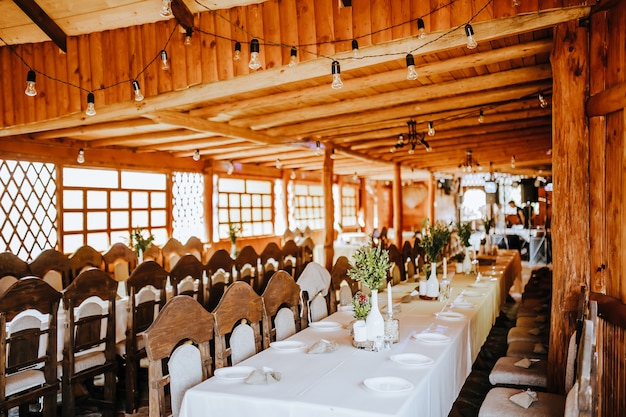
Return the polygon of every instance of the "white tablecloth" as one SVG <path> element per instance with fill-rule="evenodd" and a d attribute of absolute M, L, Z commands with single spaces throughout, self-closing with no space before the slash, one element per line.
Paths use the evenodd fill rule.
<path fill-rule="evenodd" d="M 498 313 L 501 300 L 500 284 L 506 267 L 499 265 L 495 268 L 483 267 L 484 278 L 478 288 L 470 287 L 476 280 L 476 275 L 455 275 L 452 279 L 452 301 L 457 300 L 474 303 L 473 309 L 450 309 L 467 315 L 465 319 L 458 321 L 448 321 L 436 318 L 433 314 L 451 306 L 439 302 L 414 299 L 409 303 L 400 303 L 401 311 L 394 316 L 400 320 L 400 341 L 389 350 L 374 352 L 357 349 L 352 346 L 349 332 L 345 328 L 353 319 L 350 312 L 338 312 L 326 319 L 342 323 L 344 328 L 324 332 L 309 327 L 288 339 L 302 341 L 309 346 L 321 339 L 333 340 L 339 344 L 339 349 L 333 353 L 315 354 L 279 351 L 271 348 L 263 351 L 240 364 L 255 367 L 269 367 L 283 375 L 279 383 L 267 385 L 249 385 L 241 381 L 232 381 L 213 377 L 186 392 L 181 410 L 181 417 L 225 416 L 288 417 L 352 416 L 447 416 Z M 401 377 L 411 382 L 415 388 L 406 393 L 381 393 L 373 391 L 363 385 L 364 379 L 385 376 Z M 421 368 L 413 368 L 400 365 L 390 360 L 390 356 L 398 353 L 419 353 L 433 358 L 434 364 Z M 440 332 L 451 338 L 447 344 L 433 345 L 418 341 L 412 336 L 423 331 Z M 393 288 L 394 304 L 416 287 L 416 282 L 399 285 Z M 461 296 L 462 290 L 473 290 L 474 296 Z M 380 298 L 383 307 L 387 298 L 384 293 Z"/>

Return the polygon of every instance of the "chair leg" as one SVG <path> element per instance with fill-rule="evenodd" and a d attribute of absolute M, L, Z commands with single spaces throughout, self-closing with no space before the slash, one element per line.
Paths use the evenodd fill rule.
<path fill-rule="evenodd" d="M 125 380 L 126 388 L 126 412 L 129 414 L 133 414 L 136 410 L 137 406 L 136 402 L 137 392 L 137 364 L 135 360 L 127 357 L 126 362 L 126 382 Z"/>
<path fill-rule="evenodd" d="M 116 404 L 115 400 L 116 394 L 116 371 L 105 372 L 104 397 L 104 398 L 111 406 L 105 410 L 104 417 L 114 417 L 116 413 Z"/>
<path fill-rule="evenodd" d="M 75 399 L 74 386 L 64 379 L 62 382 L 62 416 L 75 416 Z"/>
<path fill-rule="evenodd" d="M 57 396 L 55 391 L 54 393 L 44 396 L 43 401 L 43 417 L 56 417 L 57 413 Z"/>

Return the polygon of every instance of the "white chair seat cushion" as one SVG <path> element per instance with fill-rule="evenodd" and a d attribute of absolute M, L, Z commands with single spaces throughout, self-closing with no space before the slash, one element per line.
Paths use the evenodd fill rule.
<path fill-rule="evenodd" d="M 74 367 L 75 373 L 79 373 L 94 367 L 102 365 L 106 363 L 106 358 L 104 352 L 100 351 L 90 351 L 90 352 L 77 356 L 75 359 Z"/>
<path fill-rule="evenodd" d="M 125 340 L 116 344 L 116 351 L 119 356 L 124 357 L 125 357 L 126 353 L 126 344 Z M 143 337 L 143 333 L 141 333 L 137 335 L 137 350 L 142 350 L 145 346 L 145 342 Z"/>
<path fill-rule="evenodd" d="M 309 304 L 309 314 L 311 322 L 316 322 L 328 317 L 328 310 L 326 300 L 323 295 L 317 294 Z"/>
<path fill-rule="evenodd" d="M 286 307 L 282 307 L 277 313 L 274 320 L 276 334 L 275 336 L 277 341 L 281 341 L 295 334 L 296 332 L 296 328 L 294 319 L 294 315 L 291 309 Z"/>
<path fill-rule="evenodd" d="M 531 328 L 525 327 L 512 327 L 509 331 L 507 335 L 507 344 L 515 342 L 529 342 L 538 343 L 544 339 L 541 335 L 537 336 L 529 333 L 529 330 L 537 328 L 535 327 Z"/>
<path fill-rule="evenodd" d="M 565 409 L 565 396 L 556 394 L 538 392 L 538 401 L 533 402 L 531 406 L 526 409 L 516 404 L 508 398 L 522 391 L 520 388 L 504 388 L 498 387 L 490 390 L 484 400 L 479 411 L 478 417 L 526 417 L 530 416 L 535 417 L 562 417 Z"/>
<path fill-rule="evenodd" d="M 231 350 L 231 358 L 232 366 L 252 356 L 256 353 L 256 348 L 254 332 L 251 326 L 247 324 L 241 323 L 234 328 L 231 334 L 230 342 Z"/>
<path fill-rule="evenodd" d="M 174 350 L 168 363 L 168 367 L 170 378 L 170 383 L 172 414 L 174 416 L 178 416 L 185 392 L 190 388 L 198 384 L 202 381 L 202 362 L 199 349 L 195 346 L 191 344 L 182 344 Z"/>
<path fill-rule="evenodd" d="M 519 358 L 540 359 L 547 359 L 547 353 L 536 353 L 535 348 L 536 342 L 527 342 L 519 341 L 515 342 L 509 343 L 506 354 L 507 357 Z"/>
<path fill-rule="evenodd" d="M 27 390 L 36 387 L 42 386 L 45 382 L 45 377 L 43 371 L 32 369 L 31 369 L 9 375 L 7 375 L 6 380 L 5 394 L 7 397 Z"/>
<path fill-rule="evenodd" d="M 522 387 L 539 387 L 543 388 L 547 387 L 547 361 L 541 360 L 528 368 L 523 368 L 513 365 L 521 359 L 510 357 L 501 357 L 495 364 L 489 376 L 489 380 L 492 385 L 514 385 Z"/>

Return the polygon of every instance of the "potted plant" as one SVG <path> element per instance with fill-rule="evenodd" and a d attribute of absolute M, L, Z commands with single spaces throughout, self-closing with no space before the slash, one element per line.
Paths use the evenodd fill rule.
<path fill-rule="evenodd" d="M 366 319 L 367 336 L 368 340 L 375 340 L 377 336 L 384 336 L 384 321 L 378 306 L 378 289 L 385 283 L 392 264 L 389 260 L 389 254 L 387 250 L 369 243 L 356 251 L 350 260 L 351 268 L 347 273 L 351 278 L 364 284 L 371 290 L 371 296 L 370 300 L 371 308 Z"/>
<path fill-rule="evenodd" d="M 353 324 L 352 329 L 353 337 L 355 342 L 364 342 L 367 340 L 366 319 L 371 309 L 370 297 L 359 290 L 353 297 L 352 303 L 354 310 L 354 316 L 356 320 Z"/>
<path fill-rule="evenodd" d="M 134 250 L 137 255 L 139 264 L 143 259 L 143 255 L 147 249 L 152 243 L 155 240 L 154 235 L 150 234 L 145 238 L 145 230 L 142 228 L 136 228 L 131 231 L 129 240 L 130 242 L 130 247 Z"/>
<path fill-rule="evenodd" d="M 436 268 L 437 262 L 444 247 L 447 246 L 452 233 L 448 225 L 442 222 L 436 222 L 433 224 L 429 224 L 428 219 L 424 224 L 426 232 L 422 238 L 419 246 L 423 247 L 429 262 L 430 262 L 430 276 L 426 285 L 426 296 L 430 298 L 437 298 L 439 291 L 439 286 L 436 275 Z"/>
<path fill-rule="evenodd" d="M 470 222 L 457 222 L 456 226 L 456 230 L 462 245 L 465 249 L 465 255 L 463 263 L 463 272 L 467 273 L 471 272 L 471 260 L 469 255 L 470 239 L 472 234 L 472 230 Z"/>
<path fill-rule="evenodd" d="M 237 248 L 236 243 L 238 236 L 241 231 L 241 227 L 239 225 L 232 223 L 228 222 L 229 230 L 229 237 L 231 244 L 231 256 L 233 259 L 236 258 L 238 252 Z"/>

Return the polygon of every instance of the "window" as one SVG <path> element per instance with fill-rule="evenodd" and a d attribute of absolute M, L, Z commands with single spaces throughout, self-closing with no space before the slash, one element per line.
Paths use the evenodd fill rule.
<path fill-rule="evenodd" d="M 343 228 L 350 227 L 357 227 L 357 188 L 353 186 L 345 185 L 341 189 L 341 224 Z"/>
<path fill-rule="evenodd" d="M 82 245 L 89 245 L 97 250 L 104 251 L 114 242 L 127 242 L 130 232 L 134 228 L 144 228 L 155 235 L 155 241 L 164 243 L 168 238 L 166 229 L 168 218 L 166 196 L 167 178 L 166 174 L 102 169 L 63 168 L 63 252 L 72 252 Z"/>
<path fill-rule="evenodd" d="M 294 220 L 295 224 L 291 224 L 292 228 L 297 228 L 304 230 L 307 226 L 311 229 L 323 229 L 324 225 L 324 205 L 323 186 L 315 184 L 298 183 L 294 185 L 294 193 L 293 197 L 294 211 Z"/>
<path fill-rule="evenodd" d="M 240 235 L 244 237 L 270 235 L 274 233 L 273 220 L 273 203 L 274 199 L 273 190 L 273 182 L 268 180 L 258 180 L 234 178 L 217 178 L 217 217 L 218 239 L 225 239 L 229 238 L 229 225 L 240 226 Z"/>
<path fill-rule="evenodd" d="M 173 237 L 184 243 L 192 236 L 198 237 L 203 242 L 207 240 L 204 212 L 204 175 L 196 173 L 176 172 L 173 177 L 172 191 L 173 199 Z"/>

